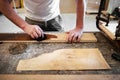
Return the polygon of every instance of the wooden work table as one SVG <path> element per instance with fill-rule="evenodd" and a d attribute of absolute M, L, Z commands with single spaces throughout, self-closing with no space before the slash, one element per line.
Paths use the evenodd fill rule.
<path fill-rule="evenodd" d="M 113 75 L 120 74 L 120 62 L 113 59 L 112 60 L 111 54 L 115 52 L 119 52 L 114 45 L 112 45 L 108 39 L 102 34 L 99 31 L 98 33 L 94 33 L 97 39 L 97 42 L 93 42 L 75 43 L 69 44 L 71 43 L 63 43 L 65 42 L 57 43 L 59 42 L 51 43 L 48 42 L 44 43 L 38 43 L 20 42 L 5 42 L 1 44 L 0 45 L 0 74 L 79 74 L 77 75 L 82 74 L 99 74 L 103 75 L 108 74 Z M 60 49 L 68 49 L 71 48 L 82 48 L 80 49 L 87 48 L 99 48 L 99 49 L 103 55 L 105 59 L 112 69 L 110 70 L 89 70 L 85 71 L 75 70 L 70 71 L 72 70 L 65 71 L 67 70 L 52 70 L 48 71 L 44 70 L 40 71 L 16 71 L 16 68 L 18 64 L 19 60 L 24 59 L 28 59 L 39 56 L 40 55 L 43 53 L 47 53 L 52 52 L 55 50 Z"/>

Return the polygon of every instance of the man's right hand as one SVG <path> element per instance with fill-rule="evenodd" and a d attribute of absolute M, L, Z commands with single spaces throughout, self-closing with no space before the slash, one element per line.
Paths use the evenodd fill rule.
<path fill-rule="evenodd" d="M 26 25 L 21 29 L 25 30 L 23 31 L 30 35 L 33 39 L 35 39 L 39 37 L 44 37 L 43 31 L 39 26 L 35 25 L 32 25 L 28 24 Z"/>
<path fill-rule="evenodd" d="M 10 3 L 8 2 L 12 0 L 0 0 L 0 12 L 2 12 L 2 14 L 3 14 L 16 25 L 19 27 L 25 32 L 33 38 L 35 39 L 39 37 L 44 37 L 43 32 L 43 31 L 39 26 L 35 25 L 31 25 L 25 22 L 14 10 L 10 4 Z"/>

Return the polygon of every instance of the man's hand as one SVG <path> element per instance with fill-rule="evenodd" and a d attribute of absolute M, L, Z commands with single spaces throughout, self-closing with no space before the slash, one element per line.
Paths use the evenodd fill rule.
<path fill-rule="evenodd" d="M 39 26 L 35 25 L 32 25 L 28 24 L 24 26 L 23 30 L 28 34 L 34 39 L 40 37 L 44 37 L 43 32 L 43 31 Z"/>
<path fill-rule="evenodd" d="M 77 14 L 76 25 L 75 29 L 74 29 L 70 31 L 69 30 L 68 38 L 68 42 L 72 43 L 73 42 L 80 42 L 81 36 L 83 32 L 84 23 L 85 9 L 85 0 L 77 0 L 77 9 L 76 7 L 77 11 Z"/>
<path fill-rule="evenodd" d="M 80 29 L 76 28 L 74 29 L 69 31 L 68 38 L 67 37 L 68 41 L 68 42 L 72 43 L 73 42 L 80 42 L 81 36 L 83 32 L 83 29 Z"/>
<path fill-rule="evenodd" d="M 10 20 L 16 25 L 29 35 L 33 38 L 35 39 L 39 37 L 44 37 L 42 29 L 38 26 L 36 25 L 31 25 L 25 22 L 13 9 L 9 2 L 10 1 L 12 0 L 0 0 L 0 12 L 1 12 Z"/>

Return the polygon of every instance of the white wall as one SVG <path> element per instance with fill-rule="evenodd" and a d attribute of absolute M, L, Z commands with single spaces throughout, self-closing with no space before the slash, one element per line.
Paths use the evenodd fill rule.
<path fill-rule="evenodd" d="M 75 13 L 76 11 L 76 5 L 75 0 L 60 0 L 60 7 L 61 13 Z"/>
<path fill-rule="evenodd" d="M 112 13 L 112 12 L 116 7 L 120 7 L 120 0 L 110 0 L 108 6 L 108 10 L 106 10 L 110 13 Z"/>

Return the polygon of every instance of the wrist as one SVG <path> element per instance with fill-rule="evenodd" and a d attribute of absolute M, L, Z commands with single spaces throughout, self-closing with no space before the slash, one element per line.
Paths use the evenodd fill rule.
<path fill-rule="evenodd" d="M 81 29 L 79 30 L 83 29 L 83 26 L 82 25 L 78 25 L 77 24 L 76 29 Z"/>
<path fill-rule="evenodd" d="M 20 27 L 23 31 L 28 25 L 29 27 L 29 24 L 27 23 L 22 24 Z"/>

